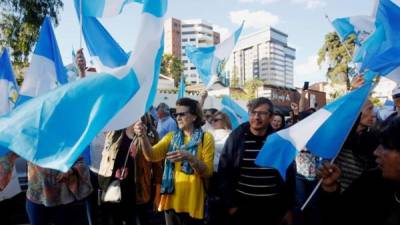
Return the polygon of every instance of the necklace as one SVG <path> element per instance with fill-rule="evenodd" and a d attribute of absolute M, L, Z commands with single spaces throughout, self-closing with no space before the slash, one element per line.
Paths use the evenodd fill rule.
<path fill-rule="evenodd" d="M 400 204 L 400 198 L 397 196 L 398 192 L 395 192 L 394 195 L 395 201 Z"/>

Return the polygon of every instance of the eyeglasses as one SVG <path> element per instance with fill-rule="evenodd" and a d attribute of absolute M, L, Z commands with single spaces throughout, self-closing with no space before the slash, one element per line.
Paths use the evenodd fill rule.
<path fill-rule="evenodd" d="M 190 112 L 178 112 L 180 113 L 175 113 L 172 115 L 176 118 L 179 116 L 183 117 Z"/>
<path fill-rule="evenodd" d="M 266 117 L 266 116 L 270 115 L 270 112 L 264 111 L 252 111 L 248 114 L 250 114 L 250 116 L 262 116 Z"/>
<path fill-rule="evenodd" d="M 214 122 L 222 121 L 222 119 L 220 118 L 215 118 L 211 121 Z"/>
<path fill-rule="evenodd" d="M 210 118 L 214 116 L 212 115 L 208 115 L 210 114 L 204 116 L 207 118 Z"/>

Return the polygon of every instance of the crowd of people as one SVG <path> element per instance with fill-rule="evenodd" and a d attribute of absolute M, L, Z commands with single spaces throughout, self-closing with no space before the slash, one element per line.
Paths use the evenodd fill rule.
<path fill-rule="evenodd" d="M 294 124 L 315 112 L 314 108 L 306 109 L 303 104 L 308 91 L 303 92 L 299 103 L 292 103 L 290 115 L 287 119 L 282 112 L 275 111 L 274 104 L 267 98 L 262 97 L 250 100 L 248 104 L 249 121 L 233 129 L 228 115 L 222 111 L 202 108 L 208 95 L 204 92 L 199 102 L 190 98 L 177 99 L 174 114 L 167 104 L 162 103 L 145 114 L 141 119 L 125 129 L 98 134 L 88 149 L 69 171 L 65 173 L 40 167 L 28 162 L 28 189 L 26 195 L 26 211 L 31 225 L 64 224 L 143 225 L 159 223 L 169 225 L 258 225 L 267 225 L 368 224 L 375 225 L 380 224 L 391 225 L 400 224 L 400 107 L 400 92 L 397 88 L 393 93 L 396 109 L 388 118 L 378 120 L 372 103 L 368 100 L 364 105 L 334 164 L 312 154 L 306 148 L 301 151 L 288 169 L 285 178 L 275 169 L 258 167 L 254 162 L 269 135 Z M 11 153 L 0 159 L 0 190 L 4 189 L 10 180 L 13 166 L 17 155 Z M 301 207 L 317 184 L 322 179 L 321 187 L 303 211 Z M 85 66 L 82 52 L 78 52 L 77 64 L 82 70 Z M 358 76 L 354 87 L 362 85 L 362 79 Z M 0 224 L 2 219 L 8 215 L 1 215 Z"/>

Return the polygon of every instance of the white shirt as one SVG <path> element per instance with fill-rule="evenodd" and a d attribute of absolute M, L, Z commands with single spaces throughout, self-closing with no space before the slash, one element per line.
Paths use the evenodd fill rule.
<path fill-rule="evenodd" d="M 214 163 L 214 172 L 217 172 L 218 168 L 219 160 L 222 153 L 223 148 L 227 139 L 229 136 L 231 132 L 231 130 L 225 129 L 213 129 L 208 131 L 213 135 L 215 144 L 214 160 L 213 165 Z"/>

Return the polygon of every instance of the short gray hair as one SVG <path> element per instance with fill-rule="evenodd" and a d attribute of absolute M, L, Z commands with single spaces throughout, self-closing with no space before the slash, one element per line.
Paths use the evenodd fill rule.
<path fill-rule="evenodd" d="M 165 103 L 161 103 L 157 106 L 157 110 L 159 110 L 159 109 L 163 112 L 169 115 L 170 114 L 170 110 L 169 106 Z"/>
<path fill-rule="evenodd" d="M 274 107 L 272 101 L 265 97 L 258 97 L 260 98 L 256 98 L 249 101 L 247 105 L 249 112 L 253 111 L 253 110 L 261 105 L 266 104 L 269 106 L 269 112 L 272 113 L 274 112 Z"/>

